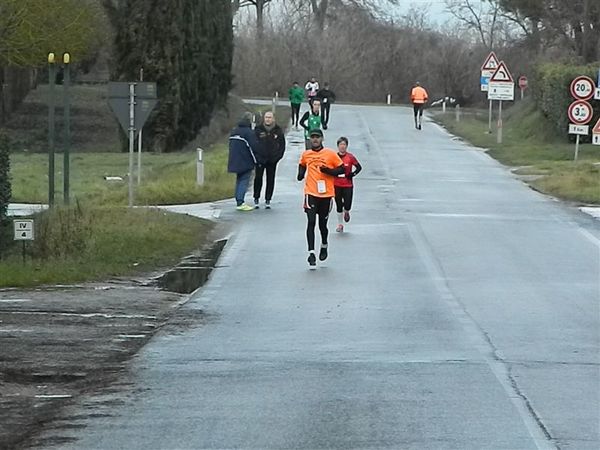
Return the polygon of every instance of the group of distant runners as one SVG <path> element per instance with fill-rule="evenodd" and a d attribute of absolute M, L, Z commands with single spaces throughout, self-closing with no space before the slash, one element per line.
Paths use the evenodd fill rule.
<path fill-rule="evenodd" d="M 328 219 L 335 199 L 338 221 L 336 232 L 344 232 L 344 223 L 349 223 L 354 191 L 354 177 L 360 173 L 362 166 L 356 157 L 348 151 L 349 140 L 343 136 L 337 138 L 337 151 L 323 146 L 324 130 L 328 129 L 331 105 L 336 101 L 335 95 L 326 82 L 321 90 L 319 84 L 313 76 L 302 89 L 296 81 L 288 91 L 292 112 L 291 125 L 297 130 L 299 125 L 304 129 L 305 149 L 299 158 L 297 181 L 304 181 L 304 193 L 303 208 L 307 217 L 306 233 L 309 269 L 314 270 L 317 265 L 317 256 L 315 248 L 315 228 L 318 223 L 321 239 L 318 260 L 325 261 L 328 256 Z M 269 111 L 264 114 L 262 123 L 252 129 L 252 114 L 246 112 L 230 136 L 228 171 L 236 174 L 235 197 L 238 211 L 251 211 L 259 208 L 264 175 L 266 174 L 265 208 L 270 210 L 275 184 L 276 166 L 285 153 L 286 143 L 283 129 L 276 123 L 274 113 Z M 413 105 L 415 128 L 421 130 L 424 105 L 429 101 L 427 92 L 418 81 L 411 91 L 411 101 Z M 254 206 L 248 205 L 243 201 L 254 171 Z M 308 100 L 309 109 L 300 119 L 300 110 L 304 100 Z"/>

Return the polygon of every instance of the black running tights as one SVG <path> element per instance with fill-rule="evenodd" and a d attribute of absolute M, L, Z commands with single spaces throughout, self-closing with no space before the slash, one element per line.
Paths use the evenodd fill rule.
<path fill-rule="evenodd" d="M 318 198 L 309 195 L 307 198 L 307 203 L 305 206 L 305 210 L 307 217 L 307 228 L 306 232 L 308 247 L 308 251 L 314 251 L 315 247 L 315 228 L 318 219 L 319 228 L 321 236 L 321 241 L 323 245 L 327 245 L 328 241 L 328 230 L 327 225 L 329 213 L 331 209 L 331 198 Z"/>

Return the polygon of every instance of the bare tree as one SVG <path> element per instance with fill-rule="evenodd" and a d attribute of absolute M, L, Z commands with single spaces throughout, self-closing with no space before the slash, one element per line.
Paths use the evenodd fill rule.
<path fill-rule="evenodd" d="M 445 0 L 448 11 L 458 20 L 476 32 L 482 44 L 489 49 L 493 49 L 496 43 L 497 33 L 501 16 L 501 7 L 498 0 Z"/>
<path fill-rule="evenodd" d="M 264 12 L 267 5 L 273 1 L 271 0 L 234 0 L 233 7 L 234 5 L 234 11 L 236 11 L 243 7 L 254 6 L 256 13 L 256 24 L 257 36 L 260 40 L 264 33 Z"/>

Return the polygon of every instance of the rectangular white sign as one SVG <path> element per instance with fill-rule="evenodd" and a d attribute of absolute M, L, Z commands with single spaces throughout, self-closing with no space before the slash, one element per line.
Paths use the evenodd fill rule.
<path fill-rule="evenodd" d="M 593 134 L 593 136 L 592 141 L 593 145 L 600 145 L 600 134 Z"/>
<path fill-rule="evenodd" d="M 514 83 L 510 82 L 496 82 L 490 81 L 489 84 L 488 96 L 488 100 L 496 100 L 513 101 L 515 88 Z"/>
<path fill-rule="evenodd" d="M 600 87 L 597 87 L 595 91 L 594 99 L 596 100 L 600 100 Z"/>
<path fill-rule="evenodd" d="M 14 220 L 14 240 L 34 240 L 34 220 Z"/>
<path fill-rule="evenodd" d="M 589 125 L 585 125 L 569 124 L 569 134 L 582 135 L 588 135 L 589 133 Z"/>

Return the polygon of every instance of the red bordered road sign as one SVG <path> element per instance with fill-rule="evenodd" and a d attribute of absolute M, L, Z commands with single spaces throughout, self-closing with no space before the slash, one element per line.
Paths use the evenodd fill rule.
<path fill-rule="evenodd" d="M 518 84 L 520 89 L 526 89 L 528 86 L 528 78 L 525 76 L 520 76 L 518 80 Z"/>
<path fill-rule="evenodd" d="M 595 86 L 594 82 L 590 77 L 584 76 L 579 76 L 573 80 L 570 86 L 571 96 L 579 100 L 589 100 L 594 96 L 595 92 Z"/>
<path fill-rule="evenodd" d="M 495 53 L 491 52 L 487 57 L 484 63 L 481 67 L 481 76 L 486 78 L 490 78 L 499 66 L 500 62 Z"/>
<path fill-rule="evenodd" d="M 568 113 L 569 120 L 573 123 L 578 125 L 582 125 L 586 124 L 590 122 L 592 118 L 593 112 L 592 106 L 586 101 L 582 100 L 576 100 L 569 106 Z"/>
<path fill-rule="evenodd" d="M 592 143 L 595 145 L 600 145 L 600 120 L 599 118 L 592 130 Z"/>
<path fill-rule="evenodd" d="M 514 83 L 513 77 L 505 63 L 502 60 L 499 64 L 496 70 L 490 79 L 490 83 L 495 82 L 499 82 Z"/>

